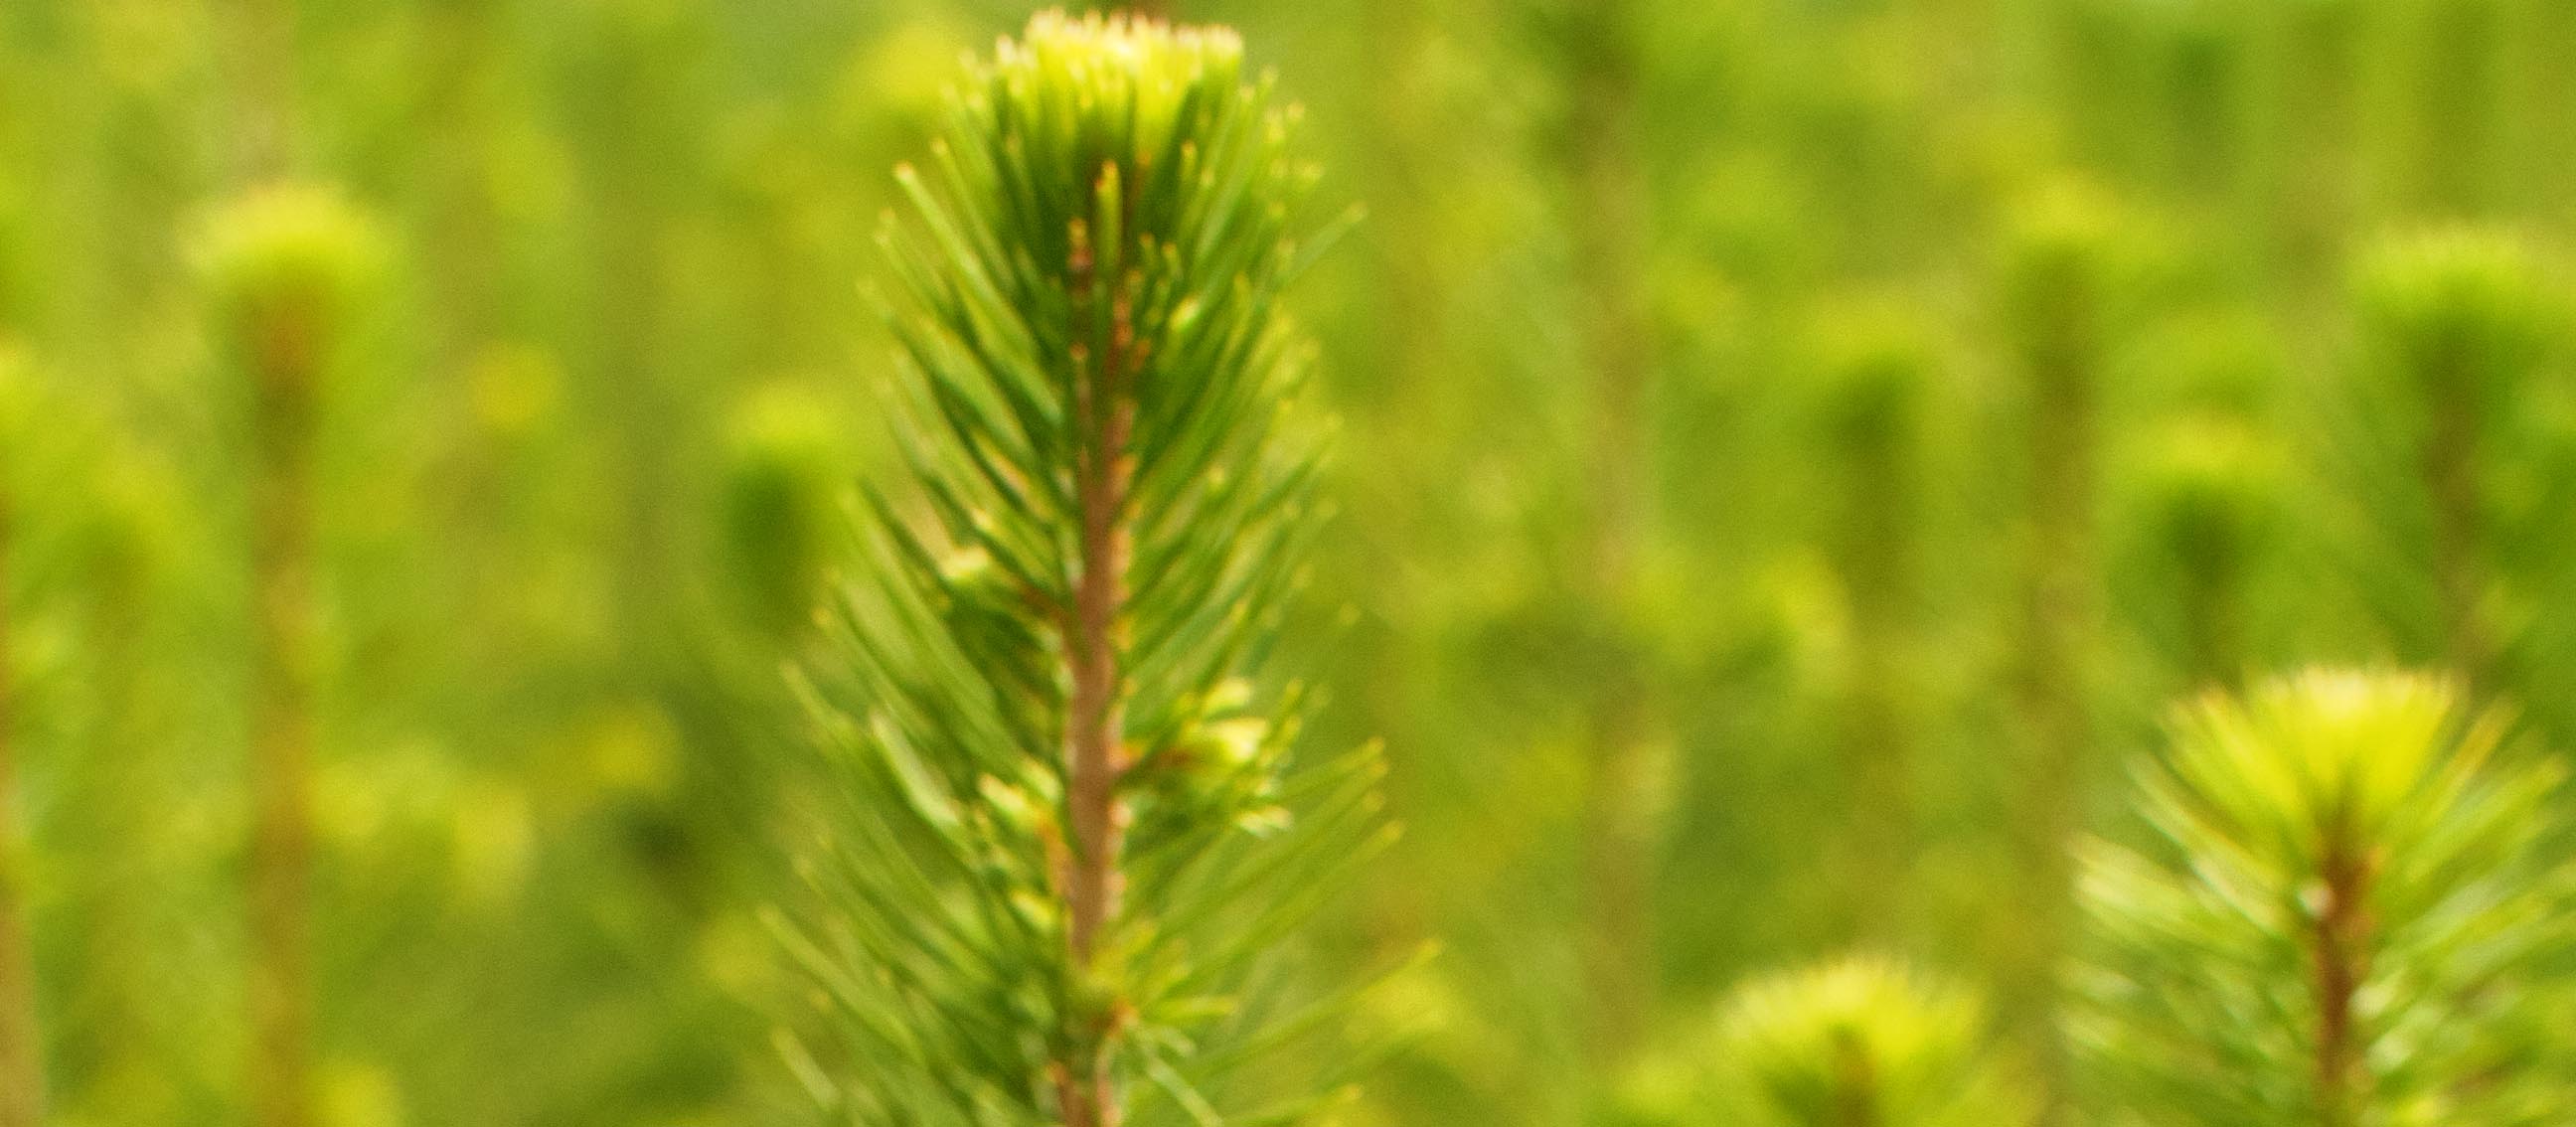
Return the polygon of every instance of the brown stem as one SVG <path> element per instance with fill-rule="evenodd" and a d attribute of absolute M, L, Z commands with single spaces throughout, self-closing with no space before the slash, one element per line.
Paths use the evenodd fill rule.
<path fill-rule="evenodd" d="M 1834 1098 L 1829 1109 L 1831 1127 L 1878 1127 L 1880 1122 L 1878 1088 L 1879 1076 L 1869 1051 L 1859 1036 L 1846 1034 L 1837 1037 L 1834 1046 Z"/>
<path fill-rule="evenodd" d="M 25 917 L 23 872 L 17 847 L 22 831 L 16 820 L 14 710 L 9 677 L 8 573 L 5 564 L 11 529 L 6 497 L 0 497 L 0 1127 L 38 1127 L 42 1117 L 43 1072 L 34 1003 L 32 960 Z"/>
<path fill-rule="evenodd" d="M 253 1040 L 251 1096 L 256 1127 L 306 1127 L 311 1017 L 308 901 L 311 863 L 310 795 L 314 638 L 311 569 L 310 397 L 319 359 L 312 326 L 286 315 L 254 361 L 263 369 L 258 431 L 259 461 L 253 499 L 252 577 L 255 589 L 250 782 L 254 808 L 248 884 L 252 952 L 249 987 Z"/>
<path fill-rule="evenodd" d="M 1125 595 L 1123 575 L 1128 551 L 1127 534 L 1117 516 L 1126 492 L 1125 465 L 1101 466 L 1088 454 L 1078 475 L 1081 510 L 1081 573 L 1075 595 L 1070 664 L 1072 674 L 1071 723 L 1067 747 L 1074 867 L 1067 891 L 1070 913 L 1069 941 L 1077 960 L 1086 962 L 1093 956 L 1099 931 L 1116 909 L 1115 863 L 1119 834 L 1115 787 L 1121 767 L 1122 702 L 1119 698 L 1119 656 L 1114 634 Z M 1123 443 L 1127 412 L 1121 409 L 1097 433 L 1098 450 L 1113 450 Z"/>
<path fill-rule="evenodd" d="M 2312 959 L 2317 1016 L 2314 1098 L 2320 1127 L 2349 1127 L 2354 1118 L 2361 1063 L 2354 1026 L 2354 1000 L 2369 969 L 2368 943 L 2372 926 L 2366 903 L 2370 874 L 2368 864 L 2345 845 L 2330 847 L 2321 870 L 2325 902 L 2314 923 Z"/>
<path fill-rule="evenodd" d="M 1137 352 L 1129 306 L 1123 296 L 1115 300 L 1109 339 L 1074 346 L 1075 410 L 1086 432 L 1075 459 L 1075 486 L 1080 512 L 1079 569 L 1065 634 L 1071 689 L 1065 751 L 1070 852 L 1064 880 L 1070 953 L 1078 972 L 1089 972 L 1099 952 L 1102 933 L 1118 915 L 1122 881 L 1118 867 L 1126 816 L 1117 788 L 1125 768 L 1121 628 L 1132 536 L 1125 516 L 1134 465 L 1128 447 L 1135 409 L 1126 384 Z M 1116 1029 L 1113 1015 L 1078 1015 L 1100 1027 L 1074 1031 L 1068 1042 L 1083 1059 L 1060 1061 L 1056 1081 L 1066 1127 L 1117 1127 L 1122 1114 L 1110 1068 L 1109 1042 Z M 1090 293 L 1096 264 L 1086 232 L 1077 225 L 1068 287 L 1076 296 Z M 1077 297 L 1079 311 L 1089 300 Z"/>

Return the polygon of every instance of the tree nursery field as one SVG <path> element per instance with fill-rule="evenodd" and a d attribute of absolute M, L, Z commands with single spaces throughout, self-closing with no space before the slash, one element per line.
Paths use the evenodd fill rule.
<path fill-rule="evenodd" d="M 2576 4 L 2561 0 L 1163 0 L 1094 9 L 1001 0 L 0 0 L 0 1127 L 2566 1127 L 2576 1110 Z"/>

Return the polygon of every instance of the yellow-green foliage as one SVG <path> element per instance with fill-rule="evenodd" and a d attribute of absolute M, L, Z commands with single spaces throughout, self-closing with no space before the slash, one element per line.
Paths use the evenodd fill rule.
<path fill-rule="evenodd" d="M 2169 754 L 2142 772 L 2138 800 L 2151 834 L 2137 846 L 2098 843 L 2088 848 L 2081 893 L 2092 932 L 2072 1029 L 2105 1122 L 2165 1125 L 2541 1124 L 2565 1122 L 2571 1059 L 2555 1020 L 2566 998 L 2571 878 L 2552 807 L 2564 768 L 2506 743 L 2507 717 L 2469 714 L 2451 683 L 2409 674 L 2316 671 L 2262 684 L 2240 699 L 2213 695 L 2179 713 Z"/>
<path fill-rule="evenodd" d="M 1709 1121 L 1747 1127 L 2018 1127 L 2035 1122 L 2035 1103 L 2018 1073 L 1989 1050 L 1986 1010 L 1967 989 L 1890 960 L 1855 957 L 1757 980 L 1738 989 L 1726 1010 L 1717 1060 L 1728 1082 L 1722 1088 L 1727 1113 Z"/>
<path fill-rule="evenodd" d="M 2187 576 L 2206 583 L 2236 576 L 2277 532 L 2282 513 L 2285 471 L 2278 451 L 2264 443 L 2250 427 L 2224 418 L 2185 418 L 2159 430 L 2140 484 L 2141 527 Z"/>
<path fill-rule="evenodd" d="M 1191 109 L 1228 95 L 1240 76 L 1243 54 L 1241 38 L 1228 27 L 1176 25 L 1147 19 L 1088 14 L 1076 17 L 1053 9 L 1035 14 L 1020 36 L 999 41 L 989 62 L 974 65 L 970 81 L 982 91 L 968 95 L 970 104 L 990 98 L 992 113 L 1044 125 L 1027 136 L 1096 144 L 1117 136 L 1125 155 L 1142 161 L 1162 152 Z M 1031 152 L 1033 167 L 1070 163 L 1043 152 Z"/>
<path fill-rule="evenodd" d="M 2049 184 L 2035 190 L 2016 210 L 2003 242 L 2001 270 L 2004 325 L 2041 398 L 2089 398 L 2103 358 L 2115 282 L 2135 249 L 2116 203 L 2089 185 L 2071 181 Z"/>
<path fill-rule="evenodd" d="M 2564 325 L 2564 297 L 2549 284 L 2541 266 L 2522 238 L 2501 229 L 2450 228 L 2393 239 L 2376 246 L 2360 268 L 2357 299 L 2366 347 L 2400 390 L 2429 402 L 2459 402 L 2474 408 L 2506 404 L 2548 354 L 2554 330 Z"/>
<path fill-rule="evenodd" d="M 1921 426 L 1938 364 L 1934 346 L 1918 315 L 1889 297 L 1828 309 L 1808 329 L 1819 355 L 1821 423 L 1844 457 L 1854 460 L 1889 456 L 1879 452 L 1910 445 Z"/>

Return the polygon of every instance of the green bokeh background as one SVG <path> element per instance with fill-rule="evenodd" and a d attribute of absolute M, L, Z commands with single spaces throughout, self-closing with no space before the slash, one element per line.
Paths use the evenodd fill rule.
<path fill-rule="evenodd" d="M 2576 472 L 2565 240 L 2576 217 L 2576 5 L 2533 0 L 1179 0 L 1179 18 L 1232 24 L 1305 110 L 1304 147 L 1370 216 L 1309 280 L 1299 302 L 1342 425 L 1302 659 L 1332 694 L 1313 746 L 1387 738 L 1404 841 L 1327 919 L 1307 966 L 1320 981 L 1439 952 L 1372 994 L 1353 1028 L 1398 1041 L 1351 1124 L 1697 1122 L 1656 1095 L 1745 977 L 1859 947 L 1903 954 L 1993 994 L 2004 1039 L 2045 1074 L 2067 832 L 2124 833 L 2119 782 L 2177 695 L 2310 661 L 2462 667 L 2482 696 L 2519 702 L 2533 735 L 2576 749 L 2576 550 L 2563 520 Z M 741 1124 L 793 1120 L 767 1030 L 793 994 L 756 916 L 774 872 L 764 816 L 798 732 L 776 672 L 797 630 L 781 579 L 831 566 L 838 486 L 886 469 L 874 405 L 887 351 L 864 289 L 894 162 L 919 152 L 956 58 L 1018 28 L 1029 5 L 859 0 L 9 0 L 0 16 L 0 476 L 17 509 L 8 590 L 22 836 L 5 847 L 30 901 L 51 1104 L 64 1127 L 242 1122 L 248 440 L 208 332 L 190 241 L 204 214 L 279 163 L 373 213 L 390 251 L 319 429 L 318 1076 L 323 1127 Z M 2463 224 L 2530 258 L 2535 348 L 2511 373 L 2403 381 L 2352 278 L 2380 244 Z M 2443 418 L 2472 417 L 2467 523 L 2428 481 Z"/>

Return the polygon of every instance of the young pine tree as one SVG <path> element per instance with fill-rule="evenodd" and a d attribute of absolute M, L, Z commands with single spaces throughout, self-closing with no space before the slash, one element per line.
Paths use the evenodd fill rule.
<path fill-rule="evenodd" d="M 2576 1090 L 2560 1023 L 2576 936 L 2569 926 L 2571 878 L 2552 804 L 2564 769 L 2506 745 L 2504 717 L 2466 715 L 2449 683 L 2409 675 L 2312 672 L 2260 685 L 2240 698 L 2213 694 L 2181 713 L 2171 754 L 2142 774 L 2142 807 L 2151 836 L 2135 848 L 2094 843 L 2086 850 L 2082 888 L 2091 941 L 2069 1029 L 2106 1124 L 2155 1127 L 2213 1124 L 2291 1127 L 2474 1123 L 2492 1127 L 2565 1123 L 2576 1113 Z"/>
<path fill-rule="evenodd" d="M 250 712 L 251 841 L 246 871 L 251 946 L 248 982 L 252 1053 L 249 1092 L 257 1127 L 300 1127 L 311 1122 L 311 804 L 318 627 L 314 585 L 315 435 L 328 384 L 340 369 L 355 304 L 380 252 L 370 225 L 336 195 L 316 187 L 278 186 L 256 190 L 224 207 L 207 225 L 200 248 L 218 358 L 237 386 L 250 453 L 248 549 L 252 590 Z"/>
<path fill-rule="evenodd" d="M 1838 310 L 1820 319 L 1814 335 L 1830 343 L 1819 361 L 1816 414 L 1829 464 L 1834 467 L 1826 548 L 1849 614 L 1848 669 L 1837 706 L 1846 802 L 1842 831 L 1848 852 L 1840 917 L 1849 941 L 1892 941 L 1908 919 L 1904 908 L 1916 843 L 1914 783 L 1923 682 L 1914 664 L 1920 572 L 1926 418 L 1938 374 L 1937 348 L 1924 328 L 1889 306 L 1872 302 Z"/>
<path fill-rule="evenodd" d="M 2155 431 L 2147 464 L 2140 469 L 2133 524 L 2173 586 L 2178 665 L 2193 685 L 2232 685 L 2249 665 L 2253 575 L 2281 531 L 2285 469 L 2280 456 L 2253 428 L 2237 420 L 2197 414 L 2168 422 Z"/>
<path fill-rule="evenodd" d="M 2051 1004 L 2064 931 L 2069 878 L 2063 852 L 2082 810 L 2093 770 L 2092 645 L 2100 612 L 2095 545 L 2101 399 L 2114 326 L 2113 301 L 2122 231 L 2109 202 L 2072 185 L 2058 185 L 2026 204 L 2002 248 L 1998 300 L 2022 402 L 2022 464 L 2027 481 L 2017 563 L 2018 609 L 2013 676 L 2021 759 L 2018 840 L 2024 879 L 2022 908 L 2003 944 L 2001 1004 L 2010 1025 L 2043 1040 L 2037 1063 L 2053 1073 L 2058 1062 L 2042 1016 Z"/>
<path fill-rule="evenodd" d="M 2432 587 L 2437 639 L 2413 647 L 2465 675 L 2473 692 L 2496 690 L 2516 639 L 2511 581 L 2518 578 L 2502 551 L 2516 544 L 2557 545 L 2557 511 L 2506 502 L 2535 492 L 2521 417 L 2547 403 L 2539 382 L 2555 355 L 2564 354 L 2565 316 L 2539 262 L 2516 237 L 2496 231 L 2448 230 L 2391 241 L 2374 249 L 2360 273 L 2356 298 L 2363 355 L 2360 390 L 2376 411 L 2353 438 L 2383 446 L 2352 452 L 2358 462 L 2383 474 L 2376 496 L 2421 498 L 2420 510 L 2382 510 L 2374 524 L 2384 527 L 2421 526 L 2421 540 L 2402 546 L 2409 559 L 2421 559 Z"/>
<path fill-rule="evenodd" d="M 744 623 L 763 640 L 782 645 L 801 637 L 810 623 L 831 558 L 835 461 L 822 405 L 782 388 L 765 392 L 741 407 L 731 421 L 720 511 L 723 548 L 736 602 Z"/>
<path fill-rule="evenodd" d="M 1269 80 L 1247 83 L 1235 35 L 1138 19 L 1041 15 L 968 73 L 927 170 L 897 170 L 916 217 L 885 235 L 897 279 L 899 435 L 911 488 L 874 501 L 853 584 L 825 628 L 807 685 L 830 753 L 798 865 L 813 894 L 781 936 L 817 986 L 824 1037 L 781 1037 L 791 1065 L 839 1123 L 954 1125 L 1281 1122 L 1323 1097 L 1229 1067 L 1312 1026 L 1246 975 L 1376 842 L 1373 748 L 1312 768 L 1290 763 L 1305 693 L 1266 674 L 1309 535 L 1314 457 L 1297 399 L 1310 357 L 1279 299 L 1322 241 L 1298 237 L 1314 172 L 1286 154 L 1293 113 L 1272 108 Z"/>
<path fill-rule="evenodd" d="M 2287 452 L 2269 430 L 2275 390 L 2283 380 L 2282 358 L 2270 328 L 2240 312 L 2201 311 L 2173 318 L 2161 327 L 2149 352 L 2160 391 L 2159 418 L 2129 436 L 2121 466 L 2121 527 L 2137 585 L 2119 595 L 2122 615 L 2139 623 L 2165 670 L 2192 687 L 2233 687 L 2257 663 L 2263 636 L 2282 616 L 2266 603 L 2264 584 L 2287 545 L 2291 490 L 2297 481 Z"/>
<path fill-rule="evenodd" d="M 1881 959 L 1854 958 L 1761 979 L 1739 989 L 1726 1010 L 1721 1061 L 1729 1081 L 1720 1088 L 1724 1113 L 1707 1121 L 1738 1127 L 2027 1127 L 2037 1121 L 2035 1100 L 2019 1072 L 1988 1049 L 1985 1011 L 1973 994 Z"/>

